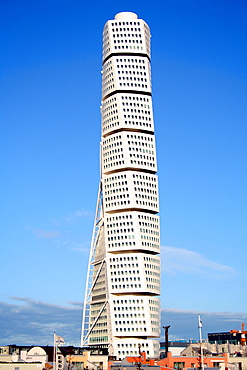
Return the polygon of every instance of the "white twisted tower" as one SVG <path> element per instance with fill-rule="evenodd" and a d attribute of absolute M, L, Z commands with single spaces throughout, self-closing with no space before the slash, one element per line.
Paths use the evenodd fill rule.
<path fill-rule="evenodd" d="M 150 60 L 150 33 L 148 25 L 134 13 L 124 12 L 116 15 L 114 20 L 108 21 L 104 27 L 103 38 L 102 105 L 101 177 L 89 260 L 85 294 L 82 329 L 82 346 L 104 345 L 109 348 L 109 353 L 120 358 L 139 354 L 138 344 L 148 357 L 158 357 L 159 343 L 155 338 L 160 337 L 160 240 L 158 188 L 156 152 L 152 104 Z"/>

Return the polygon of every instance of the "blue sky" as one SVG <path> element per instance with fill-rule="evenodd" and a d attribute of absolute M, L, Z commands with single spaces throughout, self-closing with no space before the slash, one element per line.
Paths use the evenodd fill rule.
<path fill-rule="evenodd" d="M 105 22 L 121 11 L 134 11 L 150 25 L 152 36 L 152 80 L 159 177 L 162 259 L 162 325 L 174 323 L 170 330 L 172 337 L 190 338 L 196 335 L 197 312 L 205 316 L 204 332 L 240 328 L 241 322 L 247 322 L 246 222 L 247 154 L 247 49 L 247 5 L 245 1 L 146 0 L 93 2 L 74 0 L 16 0 L 1 3 L 1 175 L 1 291 L 0 301 L 5 330 L 0 338 L 0 345 L 8 344 L 8 339 L 17 344 L 41 341 L 42 333 L 35 337 L 39 324 L 46 332 L 45 342 L 54 329 L 66 337 L 68 318 L 76 314 L 71 342 L 78 343 L 81 307 L 99 180 L 99 163 L 102 30 Z M 16 322 L 23 319 L 22 313 L 31 324 L 17 329 Z M 188 315 L 196 321 L 187 321 Z"/>

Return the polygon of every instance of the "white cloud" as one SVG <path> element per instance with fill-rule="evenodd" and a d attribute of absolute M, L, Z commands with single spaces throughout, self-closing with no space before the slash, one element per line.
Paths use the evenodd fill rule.
<path fill-rule="evenodd" d="M 80 253 L 85 253 L 88 258 L 89 255 L 90 243 L 78 243 L 71 240 L 67 240 L 65 241 L 60 243 L 60 245 L 66 246 L 72 251 Z"/>
<path fill-rule="evenodd" d="M 36 343 L 40 345 L 52 344 L 53 340 L 53 332 L 56 331 L 65 338 L 67 342 L 78 345 L 80 336 L 82 307 L 78 302 L 74 304 L 72 302 L 67 306 L 62 306 L 51 304 L 44 302 L 39 302 L 35 301 L 30 298 L 14 297 L 11 299 L 18 302 L 16 303 L 10 303 L 0 302 L 0 313 L 1 311 L 0 322 L 1 331 L 0 336 L 0 343 L 3 344 L 15 343 L 20 345 Z"/>
<path fill-rule="evenodd" d="M 91 217 L 93 215 L 91 211 L 79 210 L 76 211 L 69 214 L 65 217 L 65 221 L 68 223 L 72 223 L 77 221 L 79 219 L 87 217 Z"/>
<path fill-rule="evenodd" d="M 60 237 L 62 235 L 59 232 L 55 231 L 50 231 L 42 229 L 36 229 L 32 230 L 35 234 L 37 238 L 42 239 L 48 239 Z"/>
<path fill-rule="evenodd" d="M 25 227 L 25 228 L 35 234 L 35 236 L 39 239 L 50 239 L 59 238 L 61 235 L 62 234 L 58 231 L 52 230 L 48 230 L 40 228 L 36 228 L 28 226 Z"/>
<path fill-rule="evenodd" d="M 161 246 L 161 252 L 163 256 L 163 261 L 162 268 L 163 272 L 173 275 L 180 273 L 201 274 L 207 274 L 211 273 L 220 275 L 231 275 L 236 272 L 232 267 L 221 264 L 210 260 L 205 257 L 200 253 L 182 248 L 178 248 L 166 246 Z"/>
<path fill-rule="evenodd" d="M 31 298 L 13 297 L 11 303 L 0 302 L 0 325 L 1 329 L 0 338 L 0 342 L 3 346 L 13 342 L 18 345 L 31 344 L 44 345 L 53 343 L 53 332 L 56 331 L 68 342 L 75 345 L 79 344 L 81 328 L 82 302 L 68 302 L 69 306 L 61 306 L 32 300 Z M 169 334 L 170 340 L 179 339 L 186 339 L 193 338 L 198 339 L 198 328 L 197 314 L 200 313 L 203 323 L 203 337 L 206 338 L 208 332 L 219 332 L 228 331 L 232 329 L 241 329 L 241 322 L 247 322 L 247 313 L 221 312 L 198 312 L 194 310 L 184 310 L 173 308 L 162 309 L 161 326 L 170 325 Z M 161 337 L 163 341 L 164 330 L 161 328 Z"/>
<path fill-rule="evenodd" d="M 51 220 L 52 224 L 58 227 L 61 227 L 67 224 L 70 225 L 76 224 L 79 221 L 83 218 L 90 218 L 90 220 L 93 216 L 93 212 L 81 209 L 79 210 L 77 210 L 66 215 L 61 217 L 60 219 L 53 219 Z"/>
<path fill-rule="evenodd" d="M 86 254 L 87 258 L 89 255 L 89 247 L 90 247 L 89 245 L 87 246 L 74 243 L 76 246 L 71 248 L 71 250 L 77 252 Z"/>
<path fill-rule="evenodd" d="M 203 332 L 203 337 L 206 338 L 208 333 L 217 332 L 225 332 L 229 331 L 233 329 L 240 330 L 241 328 L 241 323 L 247 321 L 247 313 L 236 312 L 214 312 L 189 310 L 185 310 L 173 308 L 169 308 L 165 309 L 162 309 L 161 316 L 161 326 L 170 325 L 169 334 L 169 340 L 182 339 L 186 339 L 193 338 L 197 340 L 199 339 L 198 328 L 198 314 L 200 314 L 202 320 L 203 326 L 202 330 Z M 161 333 L 161 337 L 163 341 L 164 330 L 162 328 Z"/>
<path fill-rule="evenodd" d="M 225 321 L 230 321 L 234 320 L 236 321 L 246 319 L 247 315 L 247 313 L 239 312 L 222 312 L 202 311 L 201 309 L 199 313 L 198 310 L 191 310 L 172 308 L 165 308 L 167 309 L 162 309 L 162 312 L 167 312 L 177 314 L 186 314 L 199 315 L 197 314 L 204 315 L 210 315 L 208 316 L 214 315 L 215 318 L 216 316 Z"/>

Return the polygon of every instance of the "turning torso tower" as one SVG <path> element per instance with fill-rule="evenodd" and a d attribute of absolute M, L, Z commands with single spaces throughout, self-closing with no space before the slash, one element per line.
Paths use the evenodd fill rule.
<path fill-rule="evenodd" d="M 160 335 L 160 266 L 159 209 L 157 167 L 152 104 L 150 60 L 150 33 L 148 25 L 134 13 L 124 12 L 116 15 L 114 20 L 109 20 L 104 27 L 103 38 L 102 99 L 101 113 L 102 117 L 101 166 L 101 177 L 89 260 L 85 294 L 82 329 L 82 346 L 105 347 L 109 349 L 109 354 L 117 356 L 117 359 L 139 354 L 139 344 L 148 357 L 158 357 L 159 343 L 157 339 Z"/>

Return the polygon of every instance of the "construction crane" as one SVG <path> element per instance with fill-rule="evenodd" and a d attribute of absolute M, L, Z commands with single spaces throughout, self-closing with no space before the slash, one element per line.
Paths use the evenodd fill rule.
<path fill-rule="evenodd" d="M 242 330 L 231 330 L 230 333 L 232 333 L 236 335 L 237 333 L 241 334 L 241 336 L 240 341 L 241 345 L 245 345 L 247 342 L 247 331 L 243 329 L 245 329 L 245 325 L 243 322 L 241 326 Z"/>

